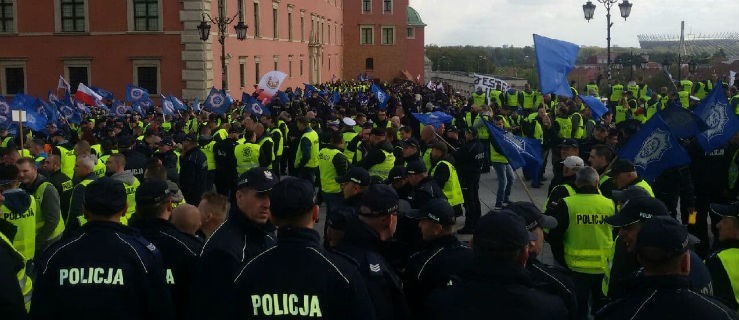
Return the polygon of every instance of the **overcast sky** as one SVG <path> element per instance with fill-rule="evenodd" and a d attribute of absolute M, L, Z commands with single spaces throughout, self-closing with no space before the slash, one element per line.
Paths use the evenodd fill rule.
<path fill-rule="evenodd" d="M 606 47 L 606 11 L 604 5 L 592 0 L 596 7 L 594 17 L 589 23 L 584 19 L 582 7 L 586 0 L 411 0 L 409 4 L 417 10 L 426 24 L 425 43 L 441 45 L 468 45 L 495 46 L 512 45 L 518 47 L 533 45 L 532 34 L 536 33 L 545 36 L 568 41 L 581 45 Z M 621 16 L 617 4 L 611 9 L 612 23 L 612 46 L 639 47 L 637 34 L 680 34 L 680 21 L 685 20 L 685 34 L 707 34 L 721 32 L 739 32 L 739 0 L 632 0 L 633 8 L 626 22 Z"/>

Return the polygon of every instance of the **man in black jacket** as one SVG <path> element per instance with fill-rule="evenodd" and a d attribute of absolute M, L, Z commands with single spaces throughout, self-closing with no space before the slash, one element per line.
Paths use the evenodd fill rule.
<path fill-rule="evenodd" d="M 183 142 L 183 152 L 180 158 L 180 179 L 179 184 L 183 195 L 187 203 L 197 206 L 203 193 L 207 191 L 208 173 L 207 160 L 205 154 L 201 151 L 197 141 L 197 137 L 193 135 L 188 135 Z"/>
<path fill-rule="evenodd" d="M 477 137 L 477 130 L 470 128 L 465 130 L 465 143 L 461 145 L 459 149 L 454 152 L 454 158 L 456 161 L 456 167 L 462 190 L 464 201 L 465 215 L 466 217 L 464 227 L 456 232 L 460 234 L 471 234 L 475 226 L 481 215 L 481 208 L 479 194 L 479 182 L 485 153 Z"/>
<path fill-rule="evenodd" d="M 270 218 L 279 229 L 276 245 L 245 263 L 236 276 L 234 282 L 235 287 L 230 306 L 232 319 L 246 319 L 253 316 L 262 317 L 279 315 L 278 310 L 282 309 L 284 317 L 323 317 L 329 319 L 374 319 L 374 312 L 367 289 L 356 265 L 322 248 L 320 244 L 320 236 L 314 229 L 315 222 L 318 218 L 318 207 L 313 200 L 313 185 L 305 179 L 288 178 L 275 185 L 270 194 L 271 212 Z"/>
<path fill-rule="evenodd" d="M 238 137 L 241 132 L 241 128 L 237 126 L 233 125 L 229 129 L 229 134 L 227 138 L 216 142 L 213 148 L 214 158 L 216 164 L 214 184 L 217 192 L 226 196 L 231 196 L 235 190 L 236 178 L 238 177 L 236 169 L 236 159 L 234 153 L 234 149 L 237 144 Z"/>
<path fill-rule="evenodd" d="M 736 294 L 739 283 L 736 279 L 736 275 L 739 271 L 736 267 L 736 262 L 739 255 L 739 202 L 735 202 L 727 205 L 718 204 L 714 203 L 710 205 L 714 217 L 719 218 L 717 225 L 718 231 L 718 239 L 714 252 L 706 259 L 706 264 L 712 276 L 713 292 L 713 296 L 721 300 L 728 306 L 736 311 L 739 307 L 739 302 Z"/>

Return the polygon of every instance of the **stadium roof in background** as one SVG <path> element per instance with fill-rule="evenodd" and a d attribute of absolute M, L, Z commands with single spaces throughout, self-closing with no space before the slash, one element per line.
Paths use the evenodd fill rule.
<path fill-rule="evenodd" d="M 681 50 L 683 55 L 695 55 L 706 54 L 711 55 L 722 49 L 728 58 L 739 59 L 739 33 L 733 32 L 723 32 L 725 33 L 703 34 L 685 34 L 684 49 Z M 638 36 L 639 43 L 641 48 L 646 50 L 663 51 L 670 51 L 677 52 L 680 48 L 680 34 L 644 34 Z"/>

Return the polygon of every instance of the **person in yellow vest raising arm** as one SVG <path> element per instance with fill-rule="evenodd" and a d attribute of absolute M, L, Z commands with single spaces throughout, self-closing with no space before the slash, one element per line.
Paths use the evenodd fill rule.
<path fill-rule="evenodd" d="M 64 229 L 64 222 L 61 216 L 60 199 L 59 194 L 54 186 L 42 175 L 38 171 L 35 165 L 35 161 L 30 158 L 22 158 L 17 161 L 18 172 L 19 170 L 18 178 L 21 183 L 21 187 L 29 194 L 34 196 L 37 205 L 36 210 L 36 251 L 41 251 L 60 238 Z"/>

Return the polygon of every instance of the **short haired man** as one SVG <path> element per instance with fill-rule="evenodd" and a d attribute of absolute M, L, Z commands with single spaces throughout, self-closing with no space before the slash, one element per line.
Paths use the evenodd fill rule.
<path fill-rule="evenodd" d="M 98 176 L 94 171 L 96 160 L 94 156 L 91 155 L 87 156 L 77 156 L 74 171 L 75 178 L 72 180 L 77 182 L 71 192 L 69 208 L 65 223 L 66 228 L 65 233 L 73 231 L 85 222 L 85 218 L 83 214 L 83 204 L 86 187 L 92 182 L 98 178 Z"/>
<path fill-rule="evenodd" d="M 62 233 L 64 230 L 64 222 L 61 216 L 60 199 L 59 195 L 56 189 L 43 175 L 39 174 L 34 160 L 29 158 L 21 158 L 16 163 L 18 170 L 18 178 L 21 183 L 21 188 L 34 197 L 36 201 L 36 206 L 35 211 L 39 216 L 36 217 L 36 250 L 40 252 L 54 242 L 61 238 Z"/>
<path fill-rule="evenodd" d="M 604 185 L 601 189 L 604 196 L 611 198 L 613 190 L 620 190 L 633 185 L 641 187 L 648 192 L 654 198 L 654 194 L 650 185 L 645 180 L 638 176 L 635 166 L 629 160 L 616 160 L 611 167 L 609 174 L 613 183 L 610 188 Z"/>
<path fill-rule="evenodd" d="M 411 194 L 411 206 L 415 209 L 419 209 L 431 199 L 441 198 L 446 200 L 446 197 L 443 191 L 434 178 L 428 175 L 427 169 L 422 160 L 418 159 L 407 163 L 406 167 L 408 183 L 413 187 Z"/>
<path fill-rule="evenodd" d="M 509 211 L 503 211 L 484 215 L 478 222 L 472 238 L 473 261 L 469 271 L 461 275 L 461 280 L 453 282 L 450 288 L 432 293 L 427 302 L 426 319 L 484 319 L 493 316 L 503 319 L 567 319 L 567 311 L 564 304 L 557 296 L 546 293 L 535 288 L 525 269 L 529 254 L 528 248 L 530 236 L 526 229 L 522 218 Z"/>
<path fill-rule="evenodd" d="M 106 164 L 106 172 L 108 176 L 123 183 L 126 187 L 128 205 L 128 209 L 121 222 L 125 225 L 127 224 L 127 220 L 130 219 L 135 211 L 136 204 L 135 199 L 135 194 L 137 189 L 141 184 L 137 178 L 133 175 L 132 171 L 125 171 L 126 163 L 126 157 L 121 154 L 113 154 L 108 157 Z"/>
<path fill-rule="evenodd" d="M 185 203 L 173 208 L 171 220 L 172 224 L 181 232 L 198 242 L 202 243 L 204 239 L 198 237 L 198 231 L 200 230 L 202 223 L 202 218 L 198 207 Z"/>
<path fill-rule="evenodd" d="M 329 319 L 374 319 L 374 310 L 364 281 L 354 265 L 321 247 L 319 234 L 314 229 L 314 225 L 318 218 L 319 207 L 313 201 L 313 185 L 306 180 L 288 177 L 275 185 L 270 194 L 271 210 L 270 220 L 278 227 L 277 244 L 259 255 L 247 261 L 235 277 L 231 304 L 232 318 L 239 319 L 273 315 L 281 308 L 285 316 L 300 317 L 323 317 Z"/>
<path fill-rule="evenodd" d="M 234 198 L 235 205 L 231 206 L 228 218 L 212 235 L 204 245 L 197 264 L 191 292 L 191 303 L 193 315 L 197 317 L 208 318 L 222 318 L 228 309 L 227 296 L 233 286 L 233 281 L 241 264 L 269 248 L 275 244 L 274 233 L 275 227 L 269 222 L 270 212 L 270 200 L 269 195 L 272 188 L 278 181 L 270 169 L 258 167 L 250 169 L 239 177 Z"/>
<path fill-rule="evenodd" d="M 688 276 L 691 268 L 690 247 L 697 239 L 691 236 L 683 225 L 672 217 L 663 216 L 650 218 L 644 222 L 637 237 L 635 248 L 638 260 L 644 268 L 644 275 L 624 297 L 607 305 L 597 313 L 596 319 L 737 319 L 736 310 L 732 310 L 717 300 L 692 290 Z"/>
<path fill-rule="evenodd" d="M 159 249 L 131 229 L 120 224 L 120 218 L 126 210 L 126 196 L 124 184 L 118 181 L 105 177 L 92 182 L 84 192 L 84 214 L 88 222 L 72 234 L 49 247 L 39 261 L 37 278 L 34 285 L 33 303 L 30 310 L 31 318 L 37 319 L 106 318 L 153 319 L 174 319 L 174 310 L 171 298 L 166 286 L 165 273 Z"/>
<path fill-rule="evenodd" d="M 202 197 L 200 203 L 197 208 L 199 210 L 201 218 L 201 225 L 200 229 L 205 239 L 209 239 L 219 226 L 226 220 L 229 207 L 229 203 L 227 198 L 220 194 L 212 192 L 206 192 Z"/>

